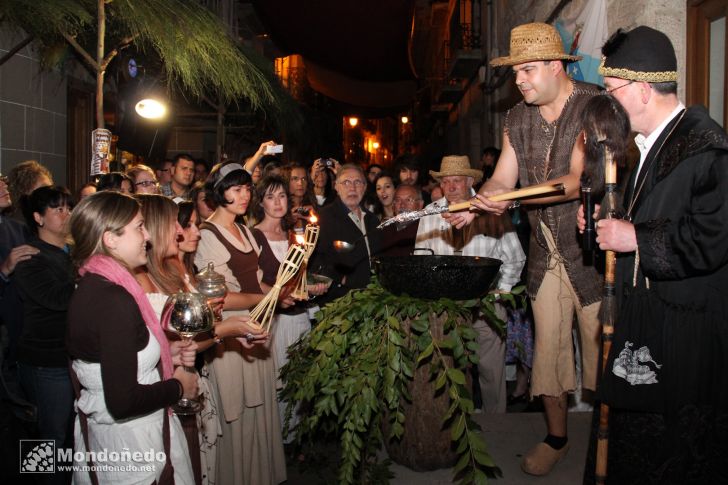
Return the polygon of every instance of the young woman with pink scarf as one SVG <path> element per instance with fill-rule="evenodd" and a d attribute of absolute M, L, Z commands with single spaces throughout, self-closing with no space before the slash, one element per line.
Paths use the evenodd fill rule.
<path fill-rule="evenodd" d="M 170 345 L 148 299 L 131 272 L 147 263 L 147 245 L 149 238 L 137 201 L 128 196 L 113 192 L 102 192 L 84 199 L 75 209 L 71 218 L 71 233 L 75 242 L 73 256 L 81 277 L 69 307 L 67 347 L 72 361 L 72 376 L 76 389 L 78 415 L 75 427 L 74 462 L 87 450 L 96 452 L 73 464 L 95 466 L 95 472 L 74 471 L 74 483 L 159 483 L 194 484 L 189 455 L 179 420 L 168 410 L 180 397 L 194 398 L 198 394 L 197 375 L 174 365 L 194 365 L 195 345 L 187 346 L 176 342 Z"/>

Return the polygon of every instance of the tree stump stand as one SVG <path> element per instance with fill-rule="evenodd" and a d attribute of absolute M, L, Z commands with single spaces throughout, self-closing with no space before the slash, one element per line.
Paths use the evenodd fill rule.
<path fill-rule="evenodd" d="M 390 458 L 395 462 L 416 471 L 426 471 L 453 467 L 457 459 L 449 428 L 444 428 L 442 420 L 451 405 L 446 386 L 435 395 L 434 382 L 431 378 L 429 363 L 424 362 L 414 373 L 414 377 L 407 387 L 413 402 L 402 401 L 405 416 L 404 433 L 401 439 L 388 439 L 390 426 L 387 415 L 383 421 L 383 433 L 386 449 Z M 432 314 L 429 318 L 430 331 L 434 340 L 441 340 L 444 335 L 443 325 L 446 319 L 444 314 L 439 316 Z M 407 333 L 410 334 L 410 318 L 402 322 Z M 453 366 L 453 358 L 445 357 L 448 366 Z M 466 372 L 467 386 L 470 386 L 469 373 Z"/>

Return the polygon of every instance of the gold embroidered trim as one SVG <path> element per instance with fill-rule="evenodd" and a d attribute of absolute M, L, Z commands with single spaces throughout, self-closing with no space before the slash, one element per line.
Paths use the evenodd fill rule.
<path fill-rule="evenodd" d="M 633 287 L 637 287 L 637 281 L 640 265 L 640 259 L 639 246 L 635 252 L 635 258 L 633 272 Z M 649 278 L 644 276 L 646 288 L 649 290 L 650 288 L 650 282 Z"/>
<path fill-rule="evenodd" d="M 634 81 L 655 83 L 658 82 L 677 82 L 678 78 L 677 71 L 646 72 L 642 71 L 636 71 L 625 68 L 615 68 L 605 67 L 604 62 L 605 58 L 603 56 L 600 65 L 598 69 L 598 73 L 606 77 L 616 77 L 628 80 Z"/>

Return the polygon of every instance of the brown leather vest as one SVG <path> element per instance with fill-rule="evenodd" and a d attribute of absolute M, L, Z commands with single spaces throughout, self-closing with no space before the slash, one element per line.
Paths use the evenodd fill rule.
<path fill-rule="evenodd" d="M 590 98 L 598 93 L 596 86 L 574 81 L 574 89 L 557 120 L 548 124 L 541 116 L 537 106 L 524 104 L 523 100 L 509 111 L 506 118 L 505 128 L 518 161 L 520 184 L 525 187 L 569 174 L 571 154 L 576 138 L 582 132 L 581 115 L 584 107 Z M 531 234 L 528 262 L 528 273 L 527 284 L 529 295 L 535 298 L 544 276 L 547 265 L 554 265 L 553 256 L 562 259 L 572 285 L 582 307 L 601 300 L 602 279 L 593 266 L 585 266 L 576 226 L 576 213 L 579 206 L 579 200 L 545 206 L 528 206 L 528 212 Z M 550 230 L 556 243 L 558 255 L 550 255 L 541 227 L 541 220 Z"/>
<path fill-rule="evenodd" d="M 225 247 L 230 254 L 231 257 L 227 265 L 239 283 L 241 293 L 258 294 L 263 293 L 260 287 L 257 276 L 258 266 L 258 255 L 254 248 L 246 254 L 234 246 L 223 236 L 215 225 L 204 221 L 200 226 L 200 229 L 206 229 L 211 231 Z M 251 233 L 242 226 L 239 226 L 245 235 L 251 247 L 256 248 L 257 244 Z"/>

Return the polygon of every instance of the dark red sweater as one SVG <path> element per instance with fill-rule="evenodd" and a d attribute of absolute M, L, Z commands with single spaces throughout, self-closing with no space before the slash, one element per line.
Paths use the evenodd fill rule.
<path fill-rule="evenodd" d="M 182 395 L 179 380 L 171 379 L 148 385 L 139 384 L 137 380 L 137 353 L 146 347 L 150 336 L 135 300 L 125 289 L 95 274 L 90 273 L 81 278 L 69 305 L 68 318 L 67 348 L 71 358 L 100 363 L 106 405 L 111 415 L 117 420 L 147 414 L 157 409 L 174 404 Z"/>

